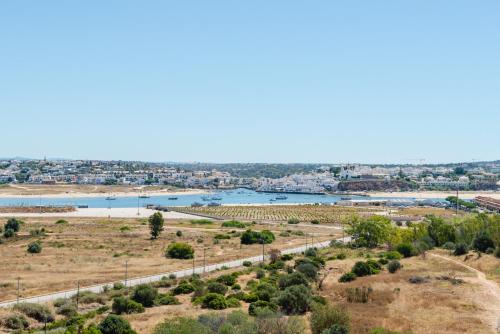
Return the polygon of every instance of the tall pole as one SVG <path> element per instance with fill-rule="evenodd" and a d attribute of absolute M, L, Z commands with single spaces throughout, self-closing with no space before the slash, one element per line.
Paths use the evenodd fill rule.
<path fill-rule="evenodd" d="M 203 252 L 203 274 L 205 274 L 206 260 L 206 248 L 204 245 Z"/>
<path fill-rule="evenodd" d="M 20 295 L 20 277 L 18 277 L 17 280 L 17 303 L 19 303 Z"/>
<path fill-rule="evenodd" d="M 307 233 L 306 231 L 305 236 L 305 250 L 307 251 L 308 246 Z"/>
<path fill-rule="evenodd" d="M 78 312 L 79 302 L 79 291 L 80 287 L 79 280 L 77 282 L 77 288 L 76 303 L 76 309 Z"/>
<path fill-rule="evenodd" d="M 196 275 L 195 274 L 195 257 L 193 253 L 192 264 L 192 276 Z"/>
<path fill-rule="evenodd" d="M 125 287 L 127 287 L 128 275 L 128 260 L 126 260 L 125 263 Z"/>
<path fill-rule="evenodd" d="M 456 214 L 458 215 L 459 202 L 458 193 L 458 186 L 457 184 L 456 197 Z"/>
<path fill-rule="evenodd" d="M 265 244 L 263 239 L 261 239 L 262 243 L 262 262 L 266 261 L 265 260 Z"/>
<path fill-rule="evenodd" d="M 140 213 L 139 211 L 140 205 L 140 197 L 138 194 L 137 207 L 137 214 L 139 217 Z"/>

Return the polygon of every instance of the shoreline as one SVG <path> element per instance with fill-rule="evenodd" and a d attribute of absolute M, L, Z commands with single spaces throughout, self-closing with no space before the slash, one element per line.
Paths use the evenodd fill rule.
<path fill-rule="evenodd" d="M 362 194 L 367 194 L 371 197 L 396 197 L 405 198 L 424 199 L 429 198 L 444 199 L 449 196 L 456 196 L 456 191 L 411 191 L 409 192 L 367 192 Z M 496 191 L 459 191 L 458 196 L 463 199 L 473 199 L 478 196 L 493 197 L 491 198 L 500 199 L 500 192 Z"/>
<path fill-rule="evenodd" d="M 137 197 L 141 195 L 147 194 L 149 196 L 192 195 L 197 195 L 202 194 L 209 193 L 209 191 L 202 189 L 188 189 L 180 191 L 178 190 L 174 191 L 166 190 L 159 190 L 143 192 L 144 191 L 133 191 L 101 192 L 65 192 L 50 194 L 27 194 L 29 195 L 21 194 L 8 194 L 2 193 L 0 188 L 0 199 L 21 198 L 80 198 L 103 197 L 113 196 L 118 197 Z"/>

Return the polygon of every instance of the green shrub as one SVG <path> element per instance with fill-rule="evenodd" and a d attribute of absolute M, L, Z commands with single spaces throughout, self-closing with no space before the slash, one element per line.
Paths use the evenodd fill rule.
<path fill-rule="evenodd" d="M 15 218 L 11 218 L 5 223 L 4 228 L 4 230 L 10 229 L 14 231 L 15 232 L 19 232 L 20 230 L 21 225 L 25 223 L 24 222 Z"/>
<path fill-rule="evenodd" d="M 165 294 L 167 295 L 162 295 L 158 296 L 156 303 L 159 305 L 179 305 L 180 303 L 176 297 L 171 295 Z"/>
<path fill-rule="evenodd" d="M 247 226 L 247 224 L 234 220 L 229 220 L 231 221 L 226 221 L 221 224 L 222 227 L 241 228 L 246 228 Z"/>
<path fill-rule="evenodd" d="M 357 277 L 361 277 L 376 274 L 381 271 L 380 270 L 380 264 L 372 260 L 369 260 L 365 262 L 361 261 L 356 262 L 352 269 L 352 271 Z"/>
<path fill-rule="evenodd" d="M 228 289 L 226 285 L 216 282 L 212 282 L 208 284 L 207 287 L 208 292 L 213 293 L 217 293 L 223 295 L 224 295 L 227 293 Z"/>
<path fill-rule="evenodd" d="M 47 306 L 39 304 L 31 303 L 19 303 L 14 306 L 14 309 L 20 312 L 29 317 L 41 322 L 47 321 L 48 322 L 54 322 L 54 317 L 50 310 Z"/>
<path fill-rule="evenodd" d="M 167 258 L 184 259 L 192 259 L 194 256 L 194 250 L 191 245 L 184 243 L 171 243 L 168 247 L 165 255 Z"/>
<path fill-rule="evenodd" d="M 454 250 L 456 246 L 455 247 L 455 243 L 451 242 L 447 242 L 443 244 L 442 247 L 443 248 L 452 251 L 450 250 Z"/>
<path fill-rule="evenodd" d="M 394 273 L 398 270 L 402 268 L 402 267 L 401 263 L 397 260 L 393 260 L 389 262 L 387 266 L 388 270 L 390 273 Z"/>
<path fill-rule="evenodd" d="M 353 281 L 357 278 L 356 274 L 352 272 L 348 272 L 346 273 L 345 273 L 340 277 L 338 281 L 342 283 Z"/>
<path fill-rule="evenodd" d="M 378 258 L 378 263 L 382 264 L 380 265 L 385 265 L 389 263 L 389 260 L 385 258 L 380 258 L 379 260 Z"/>
<path fill-rule="evenodd" d="M 256 277 L 257 279 L 261 279 L 265 277 L 265 271 L 262 269 L 258 269 L 256 273 Z"/>
<path fill-rule="evenodd" d="M 226 300 L 228 308 L 233 308 L 240 307 L 241 305 L 240 301 L 236 298 L 227 298 Z"/>
<path fill-rule="evenodd" d="M 277 298 L 277 302 L 283 312 L 289 315 L 292 314 L 303 314 L 309 310 L 312 302 L 312 295 L 310 290 L 307 286 L 303 285 L 294 285 L 286 288 Z"/>
<path fill-rule="evenodd" d="M 10 238 L 15 236 L 16 234 L 16 232 L 12 229 L 8 228 L 4 230 L 4 234 L 3 234 L 5 238 Z"/>
<path fill-rule="evenodd" d="M 33 254 L 41 253 L 42 249 L 42 246 L 40 242 L 38 241 L 34 241 L 36 242 L 31 242 L 29 245 L 28 243 L 27 252 Z"/>
<path fill-rule="evenodd" d="M 191 293 L 196 289 L 190 283 L 183 281 L 185 282 L 182 282 L 176 287 L 172 290 L 175 295 L 183 294 L 187 294 Z"/>
<path fill-rule="evenodd" d="M 103 294 L 99 294 L 89 291 L 83 291 L 81 292 L 80 292 L 78 297 L 81 304 L 85 304 L 98 303 L 103 305 L 106 304 L 107 300 L 106 296 Z M 76 299 L 77 295 L 75 295 L 71 298 Z"/>
<path fill-rule="evenodd" d="M 457 243 L 454 252 L 452 253 L 456 256 L 464 255 L 467 254 L 468 250 L 468 249 L 467 245 L 463 243 L 459 243 L 458 245 Z"/>
<path fill-rule="evenodd" d="M 301 221 L 297 218 L 289 218 L 287 222 L 289 223 L 287 224 L 299 224 L 300 222 Z"/>
<path fill-rule="evenodd" d="M 58 225 L 64 225 L 68 224 L 68 221 L 67 221 L 63 219 L 60 219 L 56 221 L 55 224 Z"/>
<path fill-rule="evenodd" d="M 303 274 L 308 278 L 312 280 L 316 280 L 317 279 L 318 269 L 317 267 L 310 263 L 303 263 L 299 265 L 296 268 L 297 271 Z"/>
<path fill-rule="evenodd" d="M 500 258 L 500 246 L 497 246 L 494 251 L 494 253 L 493 253 L 496 258 Z"/>
<path fill-rule="evenodd" d="M 347 255 L 344 253 L 340 253 L 335 257 L 339 260 L 343 260 L 347 258 Z"/>
<path fill-rule="evenodd" d="M 261 283 L 256 287 L 255 291 L 255 295 L 256 294 L 259 300 L 267 301 L 271 301 L 271 297 L 272 298 L 276 295 L 277 291 L 276 287 L 272 284 L 268 283 Z"/>
<path fill-rule="evenodd" d="M 331 327 L 322 331 L 321 334 L 349 334 L 349 327 L 342 325 L 341 325 L 336 324 Z"/>
<path fill-rule="evenodd" d="M 249 309 L 248 311 L 250 315 L 255 316 L 257 315 L 259 311 L 266 309 L 272 312 L 276 312 L 278 309 L 278 305 L 275 304 L 268 301 L 267 301 L 260 300 L 253 302 L 249 305 Z"/>
<path fill-rule="evenodd" d="M 29 323 L 27 319 L 22 315 L 20 315 L 14 314 L 9 316 L 4 319 L 3 324 L 6 327 L 10 329 L 17 330 L 21 330 L 25 329 L 29 327 Z"/>
<path fill-rule="evenodd" d="M 311 329 L 313 334 L 322 334 L 322 332 L 336 325 L 346 327 L 344 328 L 349 328 L 349 316 L 346 310 L 338 306 L 334 306 L 329 304 L 321 305 L 315 304 L 312 310 L 310 319 Z"/>
<path fill-rule="evenodd" d="M 317 255 L 317 249 L 313 247 L 310 247 L 309 249 L 308 247 L 304 253 L 305 256 L 308 257 L 316 257 Z"/>
<path fill-rule="evenodd" d="M 177 237 L 181 237 L 183 235 L 182 231 L 178 230 L 177 232 L 176 230 L 176 235 Z"/>
<path fill-rule="evenodd" d="M 143 313 L 145 310 L 143 305 L 142 304 L 128 298 L 121 297 L 117 297 L 113 299 L 112 309 L 113 313 L 120 315 L 121 314 Z"/>
<path fill-rule="evenodd" d="M 217 310 L 226 309 L 228 306 L 227 302 L 224 296 L 221 295 L 217 293 L 209 293 L 202 297 L 202 307 Z"/>
<path fill-rule="evenodd" d="M 245 294 L 242 299 L 244 301 L 248 303 L 251 303 L 257 301 L 258 299 L 257 295 L 254 293 L 248 293 L 250 294 Z"/>
<path fill-rule="evenodd" d="M 487 233 L 483 231 L 482 231 L 478 233 L 477 233 L 472 242 L 472 248 L 480 252 L 486 252 L 487 248 L 492 248 L 494 247 L 494 243 L 493 241 Z"/>
<path fill-rule="evenodd" d="M 240 239 L 242 244 L 253 244 L 257 243 L 262 244 L 262 243 L 266 244 L 270 244 L 271 243 L 275 240 L 275 236 L 272 232 L 268 230 L 264 230 L 260 232 L 251 230 L 252 229 L 247 230 L 241 234 Z"/>
<path fill-rule="evenodd" d="M 401 253 L 397 251 L 389 251 L 385 253 L 384 252 L 384 257 L 389 260 L 399 260 L 403 257 Z"/>
<path fill-rule="evenodd" d="M 98 327 L 102 334 L 137 334 L 132 329 L 128 321 L 124 319 L 117 315 L 109 315 L 104 319 L 102 320 Z"/>
<path fill-rule="evenodd" d="M 196 225 L 212 225 L 213 223 L 213 221 L 209 219 L 194 219 L 196 220 L 191 220 L 190 223 Z"/>
<path fill-rule="evenodd" d="M 252 262 L 250 261 L 243 261 L 242 265 L 246 267 L 250 267 L 252 266 Z"/>
<path fill-rule="evenodd" d="M 228 274 L 230 275 L 222 275 L 216 278 L 216 281 L 225 285 L 230 286 L 234 285 L 236 282 L 236 277 L 232 275 Z"/>
<path fill-rule="evenodd" d="M 406 258 L 411 257 L 417 255 L 417 251 L 413 245 L 408 243 L 404 243 L 396 246 L 396 250 L 400 253 Z"/>
<path fill-rule="evenodd" d="M 145 307 L 150 307 L 154 305 L 154 302 L 158 294 L 158 293 L 157 289 L 148 284 L 140 284 L 134 288 L 134 290 L 132 294 L 131 299 L 141 304 Z"/>
<path fill-rule="evenodd" d="M 231 239 L 231 236 L 230 236 L 226 234 L 216 234 L 214 237 L 214 239 L 220 240 L 224 240 Z"/>
<path fill-rule="evenodd" d="M 281 256 L 281 260 L 284 261 L 289 261 L 293 259 L 293 255 L 291 254 L 284 254 Z"/>
<path fill-rule="evenodd" d="M 320 223 L 319 220 L 313 219 L 315 220 L 311 220 L 311 224 L 315 224 L 315 225 Z"/>
<path fill-rule="evenodd" d="M 76 307 L 76 306 L 73 302 L 69 301 L 64 304 L 63 304 L 56 308 L 56 313 L 64 316 L 69 318 L 77 315 L 78 313 Z"/>

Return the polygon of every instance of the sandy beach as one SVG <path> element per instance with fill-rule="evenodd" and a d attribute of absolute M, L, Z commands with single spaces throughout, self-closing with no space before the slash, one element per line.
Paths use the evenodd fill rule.
<path fill-rule="evenodd" d="M 425 199 L 426 198 L 439 198 L 443 199 L 449 196 L 456 196 L 456 191 L 422 191 L 418 192 L 417 191 L 413 192 L 374 192 L 362 193 L 367 194 L 373 197 L 393 197 Z M 482 196 L 491 197 L 496 199 L 500 199 L 500 192 L 492 191 L 459 191 L 459 198 L 466 199 L 472 199 L 478 196 Z"/>
<path fill-rule="evenodd" d="M 201 189 L 176 189 L 157 187 L 142 187 L 120 186 L 79 185 L 38 185 L 24 184 L 22 185 L 11 185 L 0 188 L 0 198 L 61 198 L 59 197 L 72 198 L 105 197 L 113 195 L 123 197 L 135 197 L 146 194 L 150 196 L 175 195 L 190 195 L 203 194 L 209 191 Z"/>

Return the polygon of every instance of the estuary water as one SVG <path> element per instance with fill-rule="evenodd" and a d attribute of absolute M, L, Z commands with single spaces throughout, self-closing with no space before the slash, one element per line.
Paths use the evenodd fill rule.
<path fill-rule="evenodd" d="M 210 193 L 202 194 L 171 195 L 151 196 L 148 198 L 139 198 L 136 196 L 113 196 L 114 200 L 110 200 L 105 197 L 86 197 L 82 198 L 66 197 L 52 197 L 0 198 L 0 206 L 16 206 L 20 205 L 29 206 L 35 206 L 39 205 L 48 206 L 52 206 L 69 205 L 74 206 L 85 205 L 91 208 L 98 208 L 117 207 L 122 208 L 135 207 L 139 206 L 143 207 L 149 204 L 168 206 L 189 206 L 195 202 L 203 204 L 213 203 L 228 204 L 272 204 L 276 205 L 283 204 L 294 204 L 305 203 L 309 204 L 320 203 L 335 203 L 342 199 L 340 195 L 295 194 L 261 193 L 246 189 L 235 189 L 231 190 L 215 191 Z M 377 199 L 411 201 L 409 198 L 387 197 L 342 196 L 342 198 L 347 197 L 355 200 L 370 199 L 375 200 Z"/>

